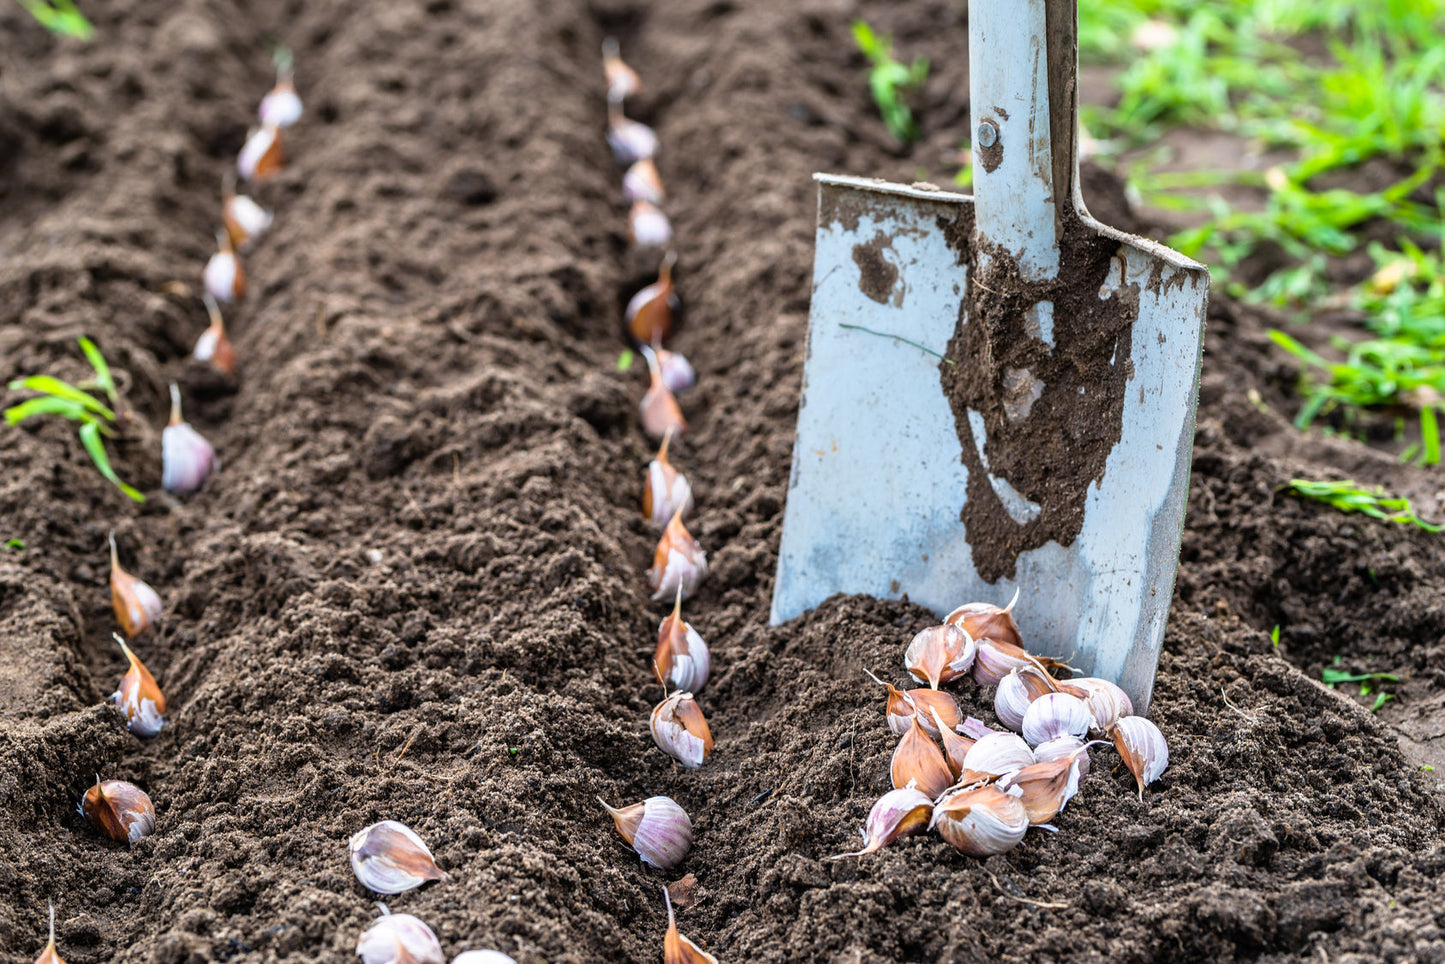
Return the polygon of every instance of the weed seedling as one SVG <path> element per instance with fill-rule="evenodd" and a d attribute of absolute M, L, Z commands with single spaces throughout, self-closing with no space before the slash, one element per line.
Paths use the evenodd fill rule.
<path fill-rule="evenodd" d="M 145 502 L 144 495 L 118 478 L 110 463 L 102 438 L 115 438 L 113 426 L 119 421 L 113 407 L 118 407 L 118 396 L 109 367 L 99 350 L 88 338 L 80 337 L 79 343 L 95 373 L 94 379 L 76 386 L 49 375 L 34 375 L 12 381 L 8 386 L 11 391 L 27 389 L 41 394 L 4 410 L 6 423 L 14 425 L 30 417 L 40 415 L 58 415 L 78 423 L 81 443 L 103 477 L 112 482 L 128 497 L 138 502 Z M 108 407 L 85 389 L 97 389 L 103 392 L 112 407 Z"/>
<path fill-rule="evenodd" d="M 1326 686 L 1333 688 L 1340 683 L 1360 683 L 1360 696 L 1368 696 L 1374 692 L 1374 687 L 1377 682 L 1398 682 L 1399 678 L 1396 674 L 1380 672 L 1370 673 L 1350 673 L 1338 668 L 1343 657 L 1336 655 L 1332 665 L 1322 669 L 1322 680 Z M 1377 712 L 1385 703 L 1394 698 L 1393 694 L 1378 692 L 1370 712 Z"/>
<path fill-rule="evenodd" d="M 33 18 L 48 30 L 57 35 L 72 37 L 86 42 L 94 35 L 94 27 L 70 0 L 18 0 L 21 6 L 29 12 Z"/>
<path fill-rule="evenodd" d="M 905 65 L 894 59 L 892 52 L 892 38 L 879 35 L 862 19 L 853 21 L 852 30 L 857 45 L 872 64 L 869 73 L 869 84 L 873 98 L 889 131 L 900 144 L 907 144 L 917 139 L 919 132 L 907 99 L 921 87 L 927 78 L 930 66 L 927 57 L 916 57 L 910 65 Z"/>
<path fill-rule="evenodd" d="M 4 548 L 11 551 L 22 551 L 27 547 L 22 539 L 16 538 L 12 538 L 5 541 Z"/>
<path fill-rule="evenodd" d="M 1417 515 L 1408 499 L 1388 496 L 1380 486 L 1370 490 L 1361 487 L 1352 481 L 1315 481 L 1303 479 L 1293 479 L 1282 489 L 1296 495 L 1323 502 L 1345 513 L 1358 512 L 1374 518 L 1399 524 L 1410 524 L 1432 533 L 1439 532 L 1442 526 L 1427 522 Z"/>

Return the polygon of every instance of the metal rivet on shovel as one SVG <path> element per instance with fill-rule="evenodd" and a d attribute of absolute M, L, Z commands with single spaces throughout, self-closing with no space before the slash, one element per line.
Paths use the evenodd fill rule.
<path fill-rule="evenodd" d="M 969 23 L 972 126 L 976 133 L 973 197 L 856 178 L 819 174 L 819 213 L 807 359 L 772 612 L 773 623 L 789 620 L 838 592 L 909 598 L 941 614 L 969 600 L 1003 603 L 1021 589 L 1015 615 L 1029 649 L 1063 657 L 1085 675 L 1116 681 L 1146 713 L 1176 569 L 1188 479 L 1208 278 L 1204 267 L 1157 243 L 1104 226 L 1089 215 L 1078 192 L 1076 141 L 1076 6 L 1072 0 L 971 0 Z"/>

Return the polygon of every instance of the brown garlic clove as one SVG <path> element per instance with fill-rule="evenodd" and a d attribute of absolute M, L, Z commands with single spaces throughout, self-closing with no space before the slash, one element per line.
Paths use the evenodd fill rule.
<path fill-rule="evenodd" d="M 972 856 L 985 857 L 1006 852 L 1022 841 L 1030 825 L 1027 811 L 1018 798 L 992 786 L 954 790 L 936 802 L 930 825 L 930 829 L 937 829 L 947 842 L 964 853 Z"/>
<path fill-rule="evenodd" d="M 639 92 L 642 88 L 640 79 L 634 70 L 620 58 L 620 47 L 616 38 L 608 37 L 603 40 L 602 48 L 604 75 L 607 91 L 607 97 L 610 104 L 620 104 L 627 97 Z"/>
<path fill-rule="evenodd" d="M 1053 819 L 1077 792 L 1080 778 L 1079 755 L 1086 755 L 1087 750 L 1078 750 L 1073 754 L 1044 762 L 1036 763 L 1004 776 L 997 782 L 1000 789 L 1016 787 L 1020 790 L 1019 800 L 1025 807 L 1032 825 L 1044 824 Z"/>
<path fill-rule="evenodd" d="M 686 768 L 698 768 L 713 750 L 714 743 L 707 721 L 691 693 L 681 691 L 665 699 L 652 712 L 650 722 L 651 733 L 658 747 L 682 764 Z"/>
<path fill-rule="evenodd" d="M 218 251 L 210 257 L 203 271 L 204 289 L 219 302 L 229 302 L 243 298 L 246 291 L 246 274 L 226 232 L 217 231 Z"/>
<path fill-rule="evenodd" d="M 949 682 L 967 674 L 974 661 L 977 650 L 975 642 L 969 634 L 955 625 L 945 624 L 925 629 L 916 635 L 905 651 L 905 668 L 914 678 L 936 690 L 941 683 Z"/>
<path fill-rule="evenodd" d="M 914 704 L 918 721 L 931 738 L 938 738 L 941 732 L 935 729 L 934 712 L 941 718 L 945 727 L 955 727 L 962 721 L 962 713 L 955 699 L 948 693 L 930 689 L 913 689 L 905 692 L 905 696 Z"/>
<path fill-rule="evenodd" d="M 689 939 L 680 935 L 676 927 L 670 894 L 665 886 L 663 890 L 668 914 L 668 926 L 664 941 L 664 964 L 718 964 L 717 959 L 701 949 Z"/>
<path fill-rule="evenodd" d="M 35 964 L 66 964 L 58 954 L 55 939 L 55 911 L 52 903 L 49 908 L 49 937 L 48 944 L 36 960 Z"/>
<path fill-rule="evenodd" d="M 243 180 L 253 182 L 264 181 L 280 171 L 284 164 L 284 151 L 279 127 L 272 125 L 253 129 L 248 136 L 238 157 L 237 172 Z"/>
<path fill-rule="evenodd" d="M 650 347 L 644 345 L 640 350 L 647 360 L 650 376 L 650 385 L 639 406 L 640 421 L 645 432 L 652 437 L 660 439 L 670 434 L 681 435 L 687 432 L 687 424 L 674 395 L 664 382 L 656 355 Z"/>
<path fill-rule="evenodd" d="M 904 736 L 908 731 L 916 714 L 916 704 L 903 693 L 865 668 L 865 673 L 872 679 L 887 690 L 885 709 L 886 720 L 890 730 L 897 736 Z"/>
<path fill-rule="evenodd" d="M 647 577 L 653 600 L 659 601 L 679 593 L 684 599 L 691 595 L 707 572 L 706 553 L 683 525 L 680 511 L 673 515 L 655 550 L 653 566 L 648 570 Z"/>
<path fill-rule="evenodd" d="M 648 466 L 642 497 L 642 514 L 658 526 L 665 526 L 675 513 L 685 517 L 692 510 L 694 503 L 691 487 L 686 477 L 669 462 L 668 453 L 672 432 L 668 431 L 664 436 L 656 457 Z"/>
<path fill-rule="evenodd" d="M 224 227 L 233 247 L 237 250 L 245 251 L 252 241 L 259 239 L 273 224 L 273 215 L 248 196 L 235 193 L 234 173 L 226 171 L 223 187 L 223 201 L 222 218 Z"/>
<path fill-rule="evenodd" d="M 654 671 L 663 688 L 696 693 L 706 684 L 710 671 L 710 652 L 700 634 L 681 618 L 682 588 L 679 584 L 674 610 L 663 620 L 659 630 L 659 641 L 653 664 Z"/>
<path fill-rule="evenodd" d="M 659 345 L 668 339 L 672 331 L 675 313 L 680 304 L 672 279 L 672 269 L 676 262 L 676 251 L 668 251 L 659 268 L 658 280 L 640 290 L 630 299 L 625 311 L 625 319 L 632 338 L 641 345 Z"/>
<path fill-rule="evenodd" d="M 929 712 L 942 738 L 945 760 L 956 781 L 962 775 L 963 763 L 976 741 L 961 735 L 944 721 L 935 708 L 929 706 Z"/>
<path fill-rule="evenodd" d="M 158 620 L 162 611 L 162 603 L 157 593 L 147 584 L 129 573 L 119 565 L 113 530 L 110 535 L 111 570 L 110 579 L 113 609 L 116 617 L 127 637 L 133 638 Z"/>
<path fill-rule="evenodd" d="M 613 808 L 599 797 L 598 801 L 608 810 L 620 835 L 635 849 L 643 862 L 656 869 L 667 870 L 677 866 L 685 857 L 694 841 L 691 820 L 682 807 L 668 796 L 653 796 L 642 802 L 619 809 Z"/>
<path fill-rule="evenodd" d="M 163 715 L 166 709 L 166 700 L 153 676 L 128 646 L 119 634 L 112 635 L 129 661 L 129 667 L 112 699 L 126 716 L 129 730 L 138 736 L 147 738 L 157 735 L 164 726 Z"/>
<path fill-rule="evenodd" d="M 356 877 L 362 885 L 375 892 L 388 895 L 399 894 L 433 880 L 447 880 L 449 875 L 437 866 L 427 845 L 414 831 L 398 821 L 386 820 L 371 825 L 354 834 L 349 841 L 350 860 Z"/>
<path fill-rule="evenodd" d="M 227 334 L 219 307 L 209 291 L 202 294 L 210 319 L 210 326 L 199 336 L 193 351 L 193 358 L 202 361 L 209 361 L 213 367 L 226 376 L 233 376 L 235 372 L 236 360 L 234 349 Z"/>
<path fill-rule="evenodd" d="M 155 823 L 154 808 L 147 794 L 132 783 L 117 780 L 103 781 L 97 776 L 96 785 L 87 791 L 78 809 L 91 824 L 111 839 L 132 844 L 153 831 Z"/>
<path fill-rule="evenodd" d="M 1126 716 L 1116 722 L 1109 733 L 1124 763 L 1135 777 L 1141 802 L 1145 787 L 1159 778 L 1167 767 L 1169 758 L 1167 743 L 1159 728 L 1144 717 Z"/>
<path fill-rule="evenodd" d="M 952 611 L 944 620 L 946 624 L 956 625 L 976 641 L 986 638 L 1010 644 L 1022 648 L 1023 644 L 1019 629 L 1012 616 L 1012 611 L 1019 598 L 1018 590 L 1006 608 L 1000 608 L 992 604 L 979 602 L 965 604 Z"/>
<path fill-rule="evenodd" d="M 997 685 L 1012 669 L 1032 669 L 1048 675 L 1054 670 L 1068 666 L 1049 657 L 1037 657 L 1027 652 L 1020 646 L 986 637 L 979 637 L 977 641 L 977 653 L 972 668 L 973 679 L 980 685 Z"/>
<path fill-rule="evenodd" d="M 927 829 L 933 807 L 932 798 L 914 786 L 890 790 L 871 807 L 863 835 L 866 846 L 860 851 L 835 855 L 832 860 L 872 853 L 900 838 L 920 833 Z"/>
<path fill-rule="evenodd" d="M 912 784 L 931 798 L 936 798 L 953 784 L 953 775 L 942 753 L 923 728 L 916 713 L 909 730 L 900 741 L 893 754 L 890 771 L 894 788 L 904 788 Z"/>

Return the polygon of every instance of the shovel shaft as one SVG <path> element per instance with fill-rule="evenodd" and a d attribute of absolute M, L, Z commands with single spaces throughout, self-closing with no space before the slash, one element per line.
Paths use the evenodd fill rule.
<path fill-rule="evenodd" d="M 1058 275 L 1060 221 L 1076 208 L 1076 0 L 971 0 L 969 14 L 970 107 L 973 132 L 975 232 L 980 252 L 997 246 L 1011 253 L 1027 280 L 1048 280 Z"/>

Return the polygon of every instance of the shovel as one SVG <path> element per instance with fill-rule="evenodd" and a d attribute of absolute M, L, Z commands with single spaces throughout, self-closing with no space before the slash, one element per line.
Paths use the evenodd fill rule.
<path fill-rule="evenodd" d="M 1141 715 L 1147 711 L 1176 571 L 1190 466 L 1208 278 L 1205 267 L 1155 242 L 1107 227 L 1089 216 L 1078 190 L 1076 0 L 970 0 L 969 49 L 975 196 L 843 176 L 819 175 L 819 209 L 808 349 L 771 617 L 773 625 L 789 620 L 840 592 L 909 599 L 942 614 L 968 601 L 1006 605 L 1018 590 L 1015 619 L 1030 650 L 1063 658 L 1080 673 L 1118 682 Z"/>

